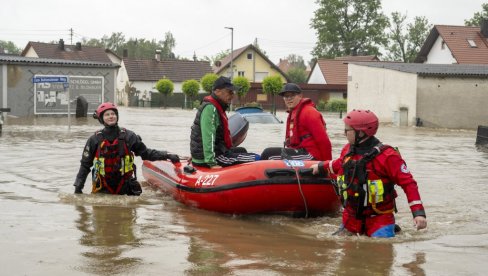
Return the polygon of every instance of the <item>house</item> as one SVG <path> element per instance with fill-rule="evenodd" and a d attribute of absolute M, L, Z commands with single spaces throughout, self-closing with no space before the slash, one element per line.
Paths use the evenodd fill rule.
<path fill-rule="evenodd" d="M 380 61 L 376 56 L 345 56 L 343 57 L 338 57 L 334 59 L 318 59 L 316 63 L 313 66 L 307 80 L 307 84 L 318 84 L 341 85 L 347 85 L 348 75 L 348 70 L 347 63 L 353 61 Z M 340 99 L 347 98 L 347 92 L 342 91 L 338 90 L 339 91 L 331 92 L 329 94 L 329 98 L 338 98 Z"/>
<path fill-rule="evenodd" d="M 119 65 L 109 62 L 101 62 L 81 60 L 73 60 L 17 56 L 0 54 L 0 107 L 11 107 L 10 115 L 21 117 L 37 115 L 67 115 L 69 109 L 71 114 L 75 113 L 74 103 L 68 108 L 69 103 L 74 101 L 77 97 L 82 96 L 89 102 L 88 111 L 90 115 L 102 101 L 114 101 L 116 73 Z M 52 79 L 66 79 L 67 83 L 57 82 L 47 82 L 34 83 L 35 79 L 39 80 L 41 78 Z"/>
<path fill-rule="evenodd" d="M 286 74 L 272 62 L 258 48 L 251 44 L 245 46 L 235 50 L 230 54 L 221 60 L 216 62 L 213 68 L 213 72 L 218 75 L 230 77 L 243 76 L 247 78 L 251 82 L 262 82 L 263 79 L 268 76 L 279 75 L 282 79 L 284 84 L 289 81 L 289 80 Z M 230 69 L 231 63 L 233 68 L 233 73 L 232 75 Z"/>
<path fill-rule="evenodd" d="M 488 21 L 484 21 L 481 27 L 461 26 L 435 25 L 428 36 L 415 60 L 416 63 L 439 64 L 488 64 Z"/>
<path fill-rule="evenodd" d="M 84 46 L 79 42 L 74 45 L 68 45 L 64 43 L 63 39 L 60 39 L 58 44 L 35 42 L 29 42 L 20 55 L 26 57 L 51 59 L 68 60 L 75 60 L 92 62 L 113 63 L 120 65 L 121 61 L 121 58 L 109 49 L 104 49 L 100 47 Z"/>
<path fill-rule="evenodd" d="M 157 52 L 154 59 L 135 59 L 124 57 L 119 72 L 117 83 L 118 96 L 119 102 L 132 106 L 141 104 L 144 106 L 152 100 L 152 105 L 160 106 L 162 100 L 158 99 L 161 95 L 155 88 L 156 82 L 163 78 L 167 78 L 173 82 L 174 86 L 173 96 L 167 99 L 169 103 L 163 103 L 169 106 L 177 106 L 181 107 L 186 105 L 186 98 L 182 91 L 182 82 L 193 79 L 199 81 L 205 74 L 212 73 L 212 69 L 208 61 L 195 61 L 171 59 L 161 59 Z"/>
<path fill-rule="evenodd" d="M 480 125 L 488 125 L 488 66 L 484 65 L 464 64 L 429 64 L 407 63 L 373 62 L 354 62 L 348 64 L 348 100 L 347 109 L 369 109 L 375 112 L 379 118 L 380 122 L 393 123 L 400 126 L 418 126 L 463 129 L 473 129 Z"/>

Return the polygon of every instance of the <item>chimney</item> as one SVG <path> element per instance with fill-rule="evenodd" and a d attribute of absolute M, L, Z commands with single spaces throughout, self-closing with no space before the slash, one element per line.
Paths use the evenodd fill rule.
<path fill-rule="evenodd" d="M 155 57 L 155 58 L 157 61 L 161 61 L 161 50 L 156 50 Z"/>
<path fill-rule="evenodd" d="M 487 18 L 483 18 L 481 21 L 481 34 L 484 36 L 482 37 L 488 38 L 488 20 Z"/>
<path fill-rule="evenodd" d="M 65 40 L 61 39 L 59 41 L 59 46 L 58 46 L 60 50 L 64 50 L 64 41 Z"/>
<path fill-rule="evenodd" d="M 76 50 L 81 51 L 82 50 L 81 43 L 82 42 L 77 42 L 75 48 Z"/>
<path fill-rule="evenodd" d="M 123 49 L 123 58 L 127 58 L 128 56 L 128 49 Z"/>

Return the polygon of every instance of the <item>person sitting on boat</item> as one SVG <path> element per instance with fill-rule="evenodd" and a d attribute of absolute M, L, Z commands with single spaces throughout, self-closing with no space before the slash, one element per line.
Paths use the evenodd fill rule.
<path fill-rule="evenodd" d="M 204 98 L 202 103 L 197 112 L 195 119 L 191 128 L 190 147 L 192 160 L 192 164 L 212 168 L 219 168 L 237 164 L 255 161 L 259 159 L 259 155 L 253 153 L 249 153 L 243 148 L 234 148 L 232 143 L 227 116 L 225 112 L 232 100 L 236 88 L 231 82 L 229 78 L 221 76 L 214 82 L 212 94 Z"/>
<path fill-rule="evenodd" d="M 353 233 L 362 234 L 373 237 L 395 237 L 395 220 L 394 213 L 396 209 L 395 199 L 397 194 L 394 188 L 395 184 L 401 187 L 406 194 L 417 230 L 426 228 L 427 224 L 426 215 L 418 189 L 417 183 L 408 168 L 398 151 L 390 146 L 382 143 L 375 137 L 379 123 L 377 116 L 370 110 L 352 110 L 344 118 L 345 127 L 344 132 L 348 142 L 344 147 L 339 158 L 320 162 L 311 166 L 314 174 L 331 175 L 336 175 L 338 188 L 344 207 L 341 228 Z"/>
<path fill-rule="evenodd" d="M 81 194 L 88 174 L 93 165 L 92 176 L 92 193 L 102 193 L 136 195 L 140 195 L 142 191 L 141 187 L 136 178 L 134 159 L 134 155 L 139 156 L 144 160 L 169 160 L 174 163 L 180 162 L 178 155 L 169 153 L 165 151 L 160 151 L 147 148 L 140 136 L 129 130 L 118 126 L 119 113 L 117 107 L 112 103 L 106 102 L 99 105 L 94 115 L 104 127 L 89 138 L 83 150 L 80 167 L 74 183 L 75 189 L 75 193 Z"/>
<path fill-rule="evenodd" d="M 278 95 L 283 97 L 287 109 L 288 115 L 286 127 L 286 135 L 284 144 L 284 148 L 274 147 L 266 148 L 261 155 L 261 159 L 283 159 L 306 160 L 330 160 L 332 157 L 332 150 L 331 143 L 326 130 L 326 124 L 320 112 L 317 111 L 313 102 L 308 98 L 303 98 L 301 87 L 294 83 L 287 83 Z"/>

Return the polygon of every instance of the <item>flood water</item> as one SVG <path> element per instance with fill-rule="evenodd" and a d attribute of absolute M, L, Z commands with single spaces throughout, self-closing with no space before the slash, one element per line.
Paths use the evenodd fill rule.
<path fill-rule="evenodd" d="M 397 222 L 404 230 L 394 239 L 379 240 L 362 237 L 345 237 L 331 236 L 340 223 L 340 217 L 298 218 L 265 215 L 251 216 L 230 216 L 189 208 L 176 202 L 170 197 L 143 184 L 143 194 L 139 197 L 90 195 L 88 181 L 83 195 L 73 195 L 73 184 L 85 142 L 100 126 L 94 119 L 73 119 L 69 131 L 66 118 L 47 118 L 25 119 L 8 118 L 0 138 L 0 266 L 2 275 L 485 275 L 488 255 L 488 153 L 475 149 L 476 131 L 381 126 L 377 136 L 384 142 L 398 147 L 419 184 L 419 189 L 427 212 L 428 226 L 427 230 L 415 231 L 403 191 L 399 190 Z M 189 131 L 195 112 L 172 109 L 121 108 L 119 124 L 138 133 L 149 148 L 168 150 L 184 156 L 189 156 Z M 284 135 L 285 124 L 269 125 L 251 125 L 244 145 L 248 150 L 260 153 L 266 146 L 281 146 Z M 345 142 L 342 120 L 331 115 L 325 117 L 336 158 Z M 285 113 L 278 113 L 278 117 L 285 121 Z M 140 168 L 137 175 L 142 180 Z"/>

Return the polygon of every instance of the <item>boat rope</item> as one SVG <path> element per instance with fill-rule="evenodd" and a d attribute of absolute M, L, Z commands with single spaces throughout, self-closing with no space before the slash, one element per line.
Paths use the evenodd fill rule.
<path fill-rule="evenodd" d="M 282 159 L 283 159 L 289 163 L 292 169 L 295 171 L 297 179 L 299 191 L 301 196 L 304 203 L 305 211 L 305 218 L 308 218 L 308 204 L 305 196 L 302 189 L 300 179 L 299 168 L 294 167 L 292 162 L 289 162 L 289 160 L 293 160 L 290 156 L 285 150 L 286 146 L 285 144 L 283 148 L 281 148 L 281 155 Z"/>
<path fill-rule="evenodd" d="M 298 185 L 299 191 L 303 200 L 305 208 L 305 218 L 308 218 L 308 204 L 306 198 L 304 194 L 301 186 L 300 177 L 298 169 L 294 168 L 297 178 Z"/>

